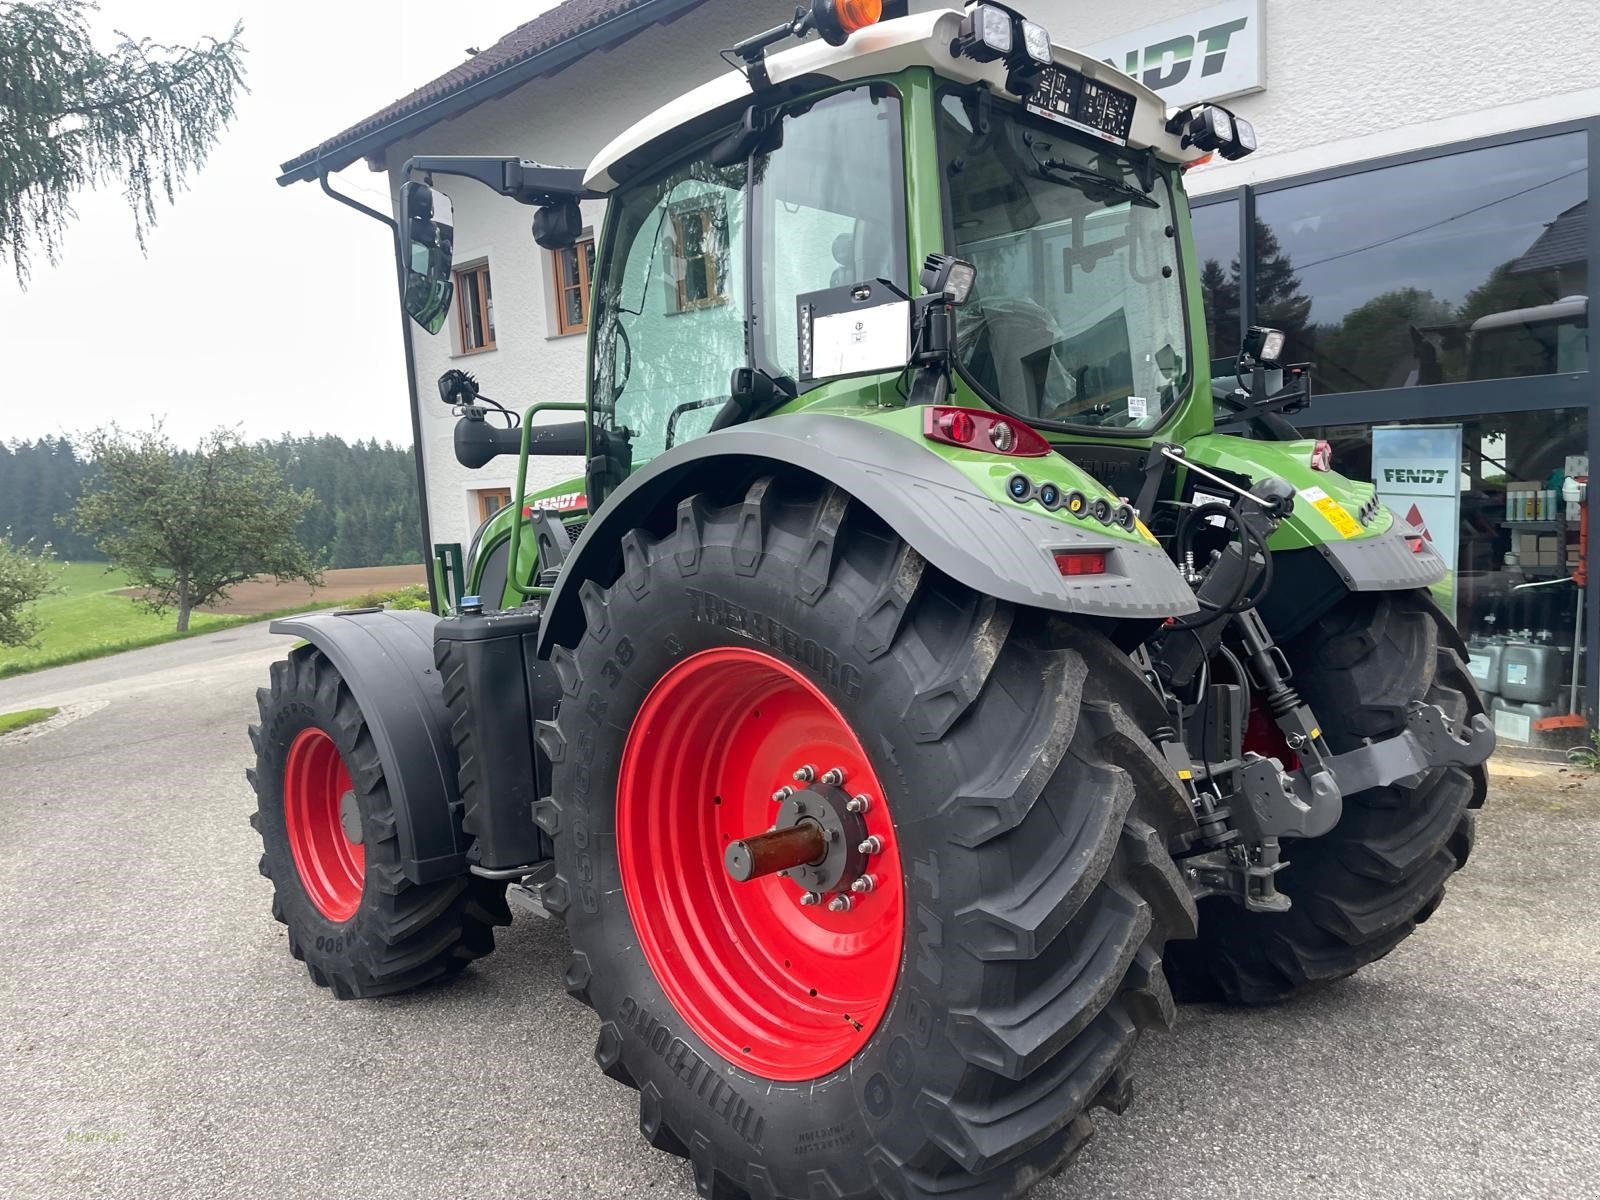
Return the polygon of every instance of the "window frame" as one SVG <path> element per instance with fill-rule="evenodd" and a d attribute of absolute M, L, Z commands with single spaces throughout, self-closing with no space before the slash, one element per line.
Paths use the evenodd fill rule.
<path fill-rule="evenodd" d="M 479 524 L 486 522 L 498 513 L 512 504 L 512 489 L 508 486 L 481 488 L 473 489 L 473 496 L 477 506 Z M 503 501 L 492 510 L 487 509 L 487 503 L 491 497 L 503 497 Z"/>
<path fill-rule="evenodd" d="M 552 288 L 554 296 L 556 336 L 561 337 L 587 333 L 593 317 L 593 270 L 591 265 L 596 249 L 596 240 L 592 231 L 587 232 L 570 246 L 549 251 L 552 276 Z M 579 293 L 581 320 L 575 323 L 567 321 L 566 299 L 575 290 Z M 572 253 L 578 280 L 576 286 L 565 283 L 563 256 Z"/>
<path fill-rule="evenodd" d="M 694 256 L 675 254 L 674 259 L 683 266 L 675 280 L 675 313 L 696 312 L 726 304 L 732 299 L 723 288 L 724 281 L 717 271 L 717 247 L 706 248 L 706 235 L 720 228 L 717 219 L 720 206 L 723 226 L 727 221 L 726 201 L 722 196 L 709 200 L 687 199 L 668 209 L 672 222 L 675 249 L 681 250 L 685 244 L 684 223 L 687 218 L 698 217 L 702 223 L 702 251 Z M 691 299 L 688 294 L 688 265 L 692 260 L 703 261 L 706 267 L 707 295 L 700 299 Z M 748 210 L 751 185 L 747 179 L 744 190 L 747 194 L 745 202 Z"/>
<path fill-rule="evenodd" d="M 497 340 L 492 315 L 492 279 L 489 260 L 485 258 L 456 268 L 453 273 L 456 296 L 456 328 L 459 355 L 479 354 L 497 349 Z M 481 344 L 471 346 L 468 329 L 469 306 L 466 302 L 468 285 L 472 288 L 484 325 L 482 332 L 483 340 Z"/>

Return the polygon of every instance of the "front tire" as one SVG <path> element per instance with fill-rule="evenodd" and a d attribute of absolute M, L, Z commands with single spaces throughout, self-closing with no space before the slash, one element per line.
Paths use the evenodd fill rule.
<path fill-rule="evenodd" d="M 1473 844 L 1475 813 L 1488 791 L 1485 768 L 1454 766 L 1432 769 L 1410 785 L 1394 784 L 1346 797 L 1339 824 L 1321 838 L 1284 843 L 1286 866 L 1277 881 L 1293 905 L 1287 914 L 1249 913 L 1229 898 L 1210 897 L 1200 901 L 1200 937 L 1168 954 L 1168 975 L 1179 999 L 1255 1004 L 1277 1003 L 1343 978 L 1389 953 L 1440 906 L 1448 877 L 1465 864 Z M 1456 723 L 1484 710 L 1447 621 L 1425 591 L 1351 595 L 1285 646 L 1297 689 L 1314 711 L 1330 749 L 1337 754 L 1401 732 L 1410 702 L 1437 704 Z"/>
<path fill-rule="evenodd" d="M 246 773 L 258 800 L 250 821 L 264 842 L 258 869 L 273 885 L 272 915 L 287 927 L 290 953 L 304 962 L 313 981 L 343 999 L 391 994 L 453 976 L 494 948 L 493 927 L 510 923 L 504 884 L 465 875 L 428 884 L 414 884 L 403 875 L 393 802 L 385 782 L 385 771 L 359 705 L 333 664 L 315 647 L 302 647 L 271 666 L 271 687 L 257 690 L 261 722 L 248 730 L 257 761 Z"/>
<path fill-rule="evenodd" d="M 583 584 L 586 631 L 576 646 L 553 652 L 564 700 L 541 738 L 554 763 L 553 797 L 541 802 L 538 819 L 555 841 L 557 873 L 543 891 L 546 908 L 565 915 L 574 950 L 566 985 L 601 1017 L 596 1057 L 605 1074 L 640 1091 L 640 1129 L 652 1146 L 690 1158 L 701 1197 L 777 1200 L 1017 1196 L 1068 1158 L 1092 1128 L 1084 1112 L 1098 1103 L 1120 1111 L 1128 1096 L 1127 1061 L 1140 1029 L 1169 1023 L 1173 1010 L 1160 962 L 1168 938 L 1193 936 L 1194 905 L 1166 850 L 1190 813 L 1143 729 L 1160 723 L 1160 710 L 1124 655 L 1084 625 L 1001 604 L 946 579 L 838 490 L 759 479 L 741 501 L 720 507 L 704 495 L 681 502 L 674 528 L 624 537 L 619 578 L 607 588 Z M 865 828 L 883 843 L 870 865 L 878 885 L 842 911 L 803 899 L 800 885 L 778 876 L 734 884 L 722 866 L 728 840 L 766 829 L 800 766 L 846 768 L 845 790 L 869 795 Z"/>

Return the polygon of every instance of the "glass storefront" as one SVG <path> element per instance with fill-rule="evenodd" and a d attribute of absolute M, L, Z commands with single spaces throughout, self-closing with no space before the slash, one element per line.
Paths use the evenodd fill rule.
<path fill-rule="evenodd" d="M 1311 363 L 1314 403 L 1295 423 L 1333 445 L 1335 471 L 1375 482 L 1389 509 L 1423 527 L 1456 570 L 1436 592 L 1468 643 L 1473 672 L 1494 713 L 1502 744 L 1557 749 L 1580 742 L 1596 708 L 1585 630 L 1593 606 L 1581 585 L 1592 403 L 1587 295 L 1593 234 L 1589 210 L 1589 145 L 1600 136 L 1600 122 L 1527 133 L 1245 188 L 1196 201 L 1194 219 L 1214 366 L 1228 361 L 1246 325 L 1274 325 L 1289 334 L 1289 359 Z"/>
<path fill-rule="evenodd" d="M 1435 591 L 1468 644 L 1474 676 L 1492 707 L 1502 739 L 1513 744 L 1565 746 L 1573 742 L 1571 723 L 1556 719 L 1583 713 L 1587 664 L 1582 633 L 1583 595 L 1577 583 L 1582 527 L 1580 500 L 1587 485 L 1588 410 L 1563 409 L 1554 411 L 1484 414 L 1445 423 L 1433 419 L 1403 424 L 1445 433 L 1460 445 L 1456 505 L 1419 509 L 1418 499 L 1432 489 L 1414 484 L 1418 470 L 1374 465 L 1374 439 L 1383 440 L 1393 426 L 1330 426 L 1307 431 L 1332 443 L 1334 469 L 1353 478 L 1374 479 L 1391 511 L 1423 527 L 1439 548 L 1454 543 L 1455 574 Z M 1454 509 L 1455 530 L 1431 527 L 1429 516 Z M 1386 462 L 1419 461 L 1400 457 Z"/>
<path fill-rule="evenodd" d="M 1455 153 L 1262 193 L 1256 200 L 1255 319 L 1289 332 L 1291 356 L 1312 362 L 1319 394 L 1547 374 L 1587 369 L 1587 134 L 1573 133 Z"/>

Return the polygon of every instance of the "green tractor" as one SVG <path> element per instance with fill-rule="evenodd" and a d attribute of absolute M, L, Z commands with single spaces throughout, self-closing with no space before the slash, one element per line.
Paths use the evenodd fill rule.
<path fill-rule="evenodd" d="M 1175 996 L 1262 1005 L 1300 995 L 1378 960 L 1432 913 L 1469 851 L 1493 738 L 1456 633 L 1428 596 L 1447 568 L 1426 542 L 1282 419 L 1308 390 L 1274 330 L 1253 330 L 1226 387 L 1213 388 L 1182 172 L 1206 153 L 1238 158 L 1254 148 L 1254 130 L 1216 105 L 1169 112 L 1157 96 L 1004 6 L 820 0 L 727 54 L 737 68 L 665 106 L 614 140 L 585 172 L 510 158 L 427 158 L 409 163 L 398 236 L 408 312 L 435 331 L 449 308 L 451 228 L 437 176 L 467 177 L 531 207 L 541 246 L 573 244 L 583 198 L 609 200 L 595 267 L 587 399 L 505 408 L 455 370 L 439 381 L 464 465 L 520 455 L 518 495 L 473 538 L 466 590 L 447 615 L 360 610 L 281 621 L 301 640 L 261 691 L 252 778 L 275 911 L 314 981 L 344 998 L 384 995 L 449 977 L 491 949 L 512 886 L 530 890 L 570 931 L 569 992 L 597 1012 L 600 1070 L 639 1092 L 641 1132 L 653 1147 L 687 1157 L 705 1198 L 1015 1197 L 1063 1163 L 1090 1131 L 1089 1110 L 1128 1102 L 1128 1060 L 1140 1031 L 1172 1021 Z M 584 477 L 528 495 L 529 456 L 583 455 Z"/>

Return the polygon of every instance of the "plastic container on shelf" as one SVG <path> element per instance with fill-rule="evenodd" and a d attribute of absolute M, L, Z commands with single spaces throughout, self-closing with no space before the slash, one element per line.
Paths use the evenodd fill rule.
<path fill-rule="evenodd" d="M 1467 668 L 1481 694 L 1488 696 L 1498 694 L 1499 683 L 1504 647 L 1502 643 L 1473 643 L 1468 646 Z"/>
<path fill-rule="evenodd" d="M 1543 705 L 1553 702 L 1564 680 L 1562 674 L 1562 656 L 1559 648 L 1553 645 L 1540 645 L 1513 643 L 1503 647 L 1496 693 L 1507 701 Z"/>

